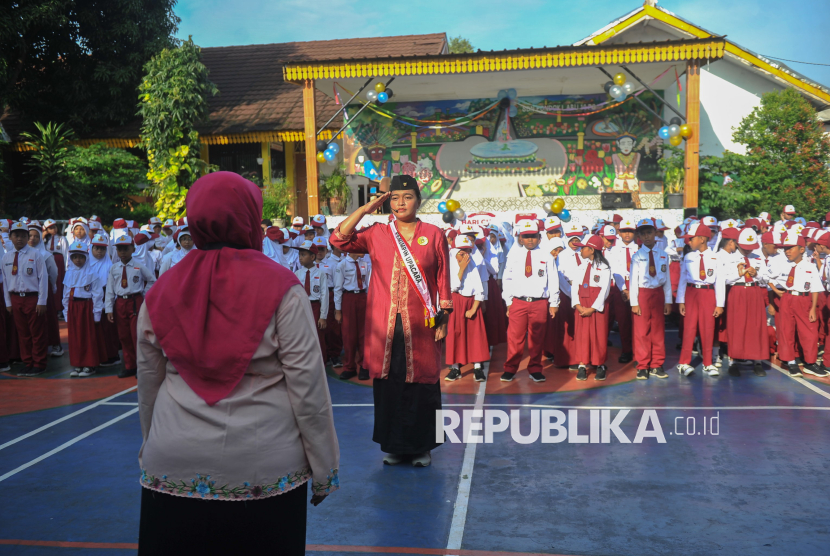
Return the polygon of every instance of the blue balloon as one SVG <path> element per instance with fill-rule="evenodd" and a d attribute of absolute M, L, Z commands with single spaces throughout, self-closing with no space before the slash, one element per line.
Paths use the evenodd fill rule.
<path fill-rule="evenodd" d="M 518 111 L 516 106 L 515 105 L 511 105 L 508 112 L 510 117 L 516 117 Z"/>
<path fill-rule="evenodd" d="M 624 93 L 614 99 L 617 102 L 623 102 L 625 99 L 627 95 Z"/>
<path fill-rule="evenodd" d="M 328 149 L 324 151 L 324 156 L 326 160 L 327 161 L 331 161 L 335 159 L 337 154 L 337 153 L 329 149 Z"/>
<path fill-rule="evenodd" d="M 384 103 L 388 101 L 388 95 L 385 91 L 377 94 L 377 99 L 380 103 Z"/>
<path fill-rule="evenodd" d="M 569 211 L 566 209 L 562 209 L 559 214 L 558 217 L 559 215 L 560 220 L 567 222 L 569 221 L 571 216 Z"/>
<path fill-rule="evenodd" d="M 516 90 L 512 88 L 507 90 L 507 95 L 511 100 L 516 98 L 517 96 L 517 92 Z"/>
<path fill-rule="evenodd" d="M 662 139 L 668 139 L 670 136 L 670 131 L 667 125 L 659 129 L 658 134 Z"/>
<path fill-rule="evenodd" d="M 497 95 L 497 99 L 499 100 L 503 99 L 507 97 L 507 91 L 505 90 L 500 90 Z"/>
<path fill-rule="evenodd" d="M 336 154 L 339 152 L 340 148 L 338 144 L 333 142 L 328 145 L 328 146 L 326 150 L 330 150 L 332 151 Z"/>
<path fill-rule="evenodd" d="M 447 212 L 448 210 L 445 201 L 441 201 L 437 206 L 438 211 L 443 214 Z"/>

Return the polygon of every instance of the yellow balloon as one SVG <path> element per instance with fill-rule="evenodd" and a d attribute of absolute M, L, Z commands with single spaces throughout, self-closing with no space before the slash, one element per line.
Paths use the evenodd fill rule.
<path fill-rule="evenodd" d="M 684 124 L 680 126 L 680 136 L 687 138 L 691 136 L 692 134 L 692 129 L 688 124 Z"/>
<path fill-rule="evenodd" d="M 446 202 L 446 207 L 449 213 L 450 212 L 455 212 L 459 207 L 460 209 L 460 203 L 455 200 L 451 199 L 447 201 Z"/>
<path fill-rule="evenodd" d="M 316 156 L 318 162 L 323 163 L 327 162 L 326 161 L 325 157 L 323 152 L 318 152 Z"/>
<path fill-rule="evenodd" d="M 679 135 L 677 136 L 673 136 L 669 138 L 669 143 L 673 146 L 679 146 L 682 142 L 683 138 Z"/>
<path fill-rule="evenodd" d="M 551 208 L 552 212 L 556 213 L 560 213 L 563 210 L 565 206 L 564 200 L 560 199 L 556 199 L 551 204 Z"/>
<path fill-rule="evenodd" d="M 613 80 L 616 85 L 621 86 L 626 82 L 626 78 L 624 74 L 620 73 L 618 73 L 614 76 Z"/>
<path fill-rule="evenodd" d="M 386 89 L 385 83 L 379 82 L 375 84 L 374 88 L 377 93 L 384 92 Z"/>

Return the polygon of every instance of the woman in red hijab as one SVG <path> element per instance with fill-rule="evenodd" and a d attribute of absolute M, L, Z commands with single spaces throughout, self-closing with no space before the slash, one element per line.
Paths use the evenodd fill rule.
<path fill-rule="evenodd" d="M 363 366 L 368 368 L 373 379 L 375 417 L 373 439 L 386 454 L 384 464 L 395 465 L 407 460 L 417 467 L 425 467 L 431 464 L 430 451 L 441 444 L 436 442 L 435 415 L 442 408 L 439 375 L 442 366 L 440 341 L 445 338 L 447 330 L 446 314 L 452 310 L 447 243 L 440 228 L 417 219 L 417 212 L 420 202 L 420 189 L 415 179 L 405 175 L 392 177 L 390 191 L 351 214 L 336 228 L 330 240 L 333 246 L 347 253 L 369 253 L 372 264 L 372 273 L 368 291 Z M 387 224 L 377 223 L 359 231 L 354 230 L 364 215 L 373 213 L 388 199 L 394 219 Z"/>
<path fill-rule="evenodd" d="M 262 195 L 256 186 L 235 173 L 217 172 L 201 177 L 186 195 L 190 234 L 198 248 L 163 275 L 149 292 L 138 318 L 138 394 L 143 443 L 139 456 L 142 491 L 139 554 L 269 554 L 278 546 L 282 555 L 305 554 L 307 482 L 311 482 L 312 502 L 315 506 L 338 487 L 339 448 L 333 423 L 332 407 L 308 296 L 294 274 L 262 254 Z M 279 528 L 277 537 L 269 533 Z"/>

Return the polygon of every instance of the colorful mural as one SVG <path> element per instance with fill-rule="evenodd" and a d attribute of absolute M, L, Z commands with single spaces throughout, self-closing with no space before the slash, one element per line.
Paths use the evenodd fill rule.
<path fill-rule="evenodd" d="M 662 140 L 656 135 L 661 123 L 630 97 L 621 103 L 609 99 L 605 94 L 521 97 L 512 89 L 499 92 L 498 98 L 400 103 L 390 101 L 380 106 L 373 105 L 354 116 L 363 105 L 350 105 L 347 110 L 350 123 L 344 143 L 344 156 L 348 173 L 364 175 L 373 180 L 406 173 L 419 180 L 424 198 L 530 197 L 560 195 L 596 195 L 603 192 L 631 192 L 636 201 L 639 192 L 662 192 L 662 178 L 657 162 L 662 153 Z M 651 93 L 641 92 L 638 98 L 658 111 L 659 105 Z"/>

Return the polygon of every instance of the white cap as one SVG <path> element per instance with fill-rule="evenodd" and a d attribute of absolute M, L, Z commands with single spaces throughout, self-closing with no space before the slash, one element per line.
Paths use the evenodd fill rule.
<path fill-rule="evenodd" d="M 77 253 L 87 255 L 88 253 L 88 248 L 86 243 L 79 241 L 75 241 L 69 245 L 68 251 L 71 253 Z"/>
<path fill-rule="evenodd" d="M 789 228 L 789 231 L 793 231 L 796 233 L 800 235 L 802 231 L 803 231 L 805 227 L 801 224 L 795 224 Z"/>
<path fill-rule="evenodd" d="M 663 223 L 662 219 L 656 218 L 658 219 L 654 219 L 656 228 L 659 230 L 666 230 L 670 229 Z"/>
<path fill-rule="evenodd" d="M 713 216 L 706 216 L 701 219 L 702 224 L 708 227 L 714 227 L 718 226 L 718 220 Z"/>
<path fill-rule="evenodd" d="M 315 227 L 321 227 L 325 226 L 326 222 L 326 219 L 324 215 L 320 214 L 318 214 L 311 218 L 311 225 Z"/>
<path fill-rule="evenodd" d="M 537 222 L 534 220 L 522 220 L 517 224 L 518 234 L 520 235 L 524 234 L 531 235 L 539 233 L 539 228 Z M 460 230 L 461 235 L 466 232 Z"/>
<path fill-rule="evenodd" d="M 327 248 L 328 244 L 327 238 L 320 236 L 316 237 L 315 237 L 312 243 L 316 246 L 319 247 Z"/>
<path fill-rule="evenodd" d="M 20 221 L 16 221 L 18 222 L 13 222 L 13 223 L 9 229 L 9 233 L 19 230 L 26 231 L 28 234 L 28 228 L 27 223 Z"/>
<path fill-rule="evenodd" d="M 655 223 L 651 218 L 646 218 L 639 220 L 637 223 L 637 227 L 638 229 L 644 227 L 652 227 L 656 228 Z"/>
<path fill-rule="evenodd" d="M 315 254 L 317 253 L 317 248 L 311 240 L 304 240 L 301 244 L 297 246 L 292 248 L 300 250 L 306 250 L 311 252 Z"/>
<path fill-rule="evenodd" d="M 565 234 L 568 238 L 577 237 L 581 237 L 583 234 L 582 226 L 574 222 L 569 222 L 564 228 Z"/>
<path fill-rule="evenodd" d="M 778 234 L 785 234 L 788 230 L 786 226 L 782 223 L 779 223 L 774 226 L 773 232 L 777 233 Z"/>
<path fill-rule="evenodd" d="M 562 227 L 562 223 L 560 218 L 556 216 L 550 216 L 545 219 L 544 224 L 546 231 L 551 231 Z"/>
<path fill-rule="evenodd" d="M 548 240 L 548 246 L 552 252 L 552 250 L 558 248 L 565 249 L 566 245 L 564 241 L 561 237 L 555 237 Z"/>
<path fill-rule="evenodd" d="M 619 224 L 619 231 L 636 231 L 637 224 L 633 219 L 629 218 L 624 218 Z"/>
<path fill-rule="evenodd" d="M 738 223 L 736 220 L 732 219 L 728 219 L 720 222 L 720 229 L 723 230 L 727 228 L 734 228 L 739 227 Z"/>
<path fill-rule="evenodd" d="M 794 229 L 790 229 L 783 237 L 781 242 L 784 247 L 789 247 L 798 245 L 802 246 L 806 246 L 806 242 L 804 237 L 800 233 L 795 231 Z"/>
<path fill-rule="evenodd" d="M 294 217 L 292 221 L 292 225 L 303 225 L 304 223 L 303 217 L 297 216 L 295 217 Z"/>
<path fill-rule="evenodd" d="M 126 234 L 120 236 L 115 240 L 115 244 L 116 246 L 123 245 L 130 245 L 134 243 L 132 238 L 128 235 Z"/>
<path fill-rule="evenodd" d="M 738 240 L 738 244 L 741 248 L 748 249 L 755 249 L 759 248 L 760 244 L 758 243 L 759 235 L 752 228 L 742 230 L 739 236 Z"/>
<path fill-rule="evenodd" d="M 466 235 L 459 234 L 454 238 L 453 243 L 454 248 L 474 248 L 474 243 L 471 237 Z"/>
<path fill-rule="evenodd" d="M 783 211 L 786 214 L 790 215 L 794 215 L 796 214 L 796 210 L 794 206 L 792 205 L 786 205 Z"/>
<path fill-rule="evenodd" d="M 768 223 L 770 222 L 770 214 L 767 212 L 761 212 L 758 217 L 760 219 Z"/>
<path fill-rule="evenodd" d="M 612 238 L 616 239 L 617 235 L 617 231 L 613 225 L 604 225 L 600 231 L 600 235 L 601 235 L 607 239 L 611 239 Z"/>
<path fill-rule="evenodd" d="M 466 223 L 460 223 L 458 227 L 458 234 L 476 234 L 477 232 L 476 228 L 472 224 Z"/>

